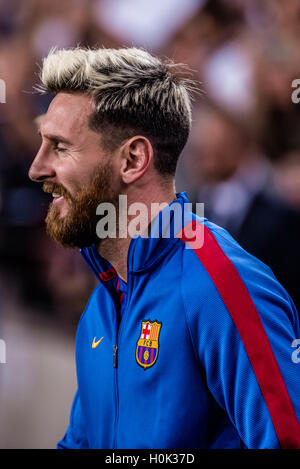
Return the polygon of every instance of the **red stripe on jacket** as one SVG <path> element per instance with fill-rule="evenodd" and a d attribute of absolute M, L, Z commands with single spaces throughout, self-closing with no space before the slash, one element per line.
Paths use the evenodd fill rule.
<path fill-rule="evenodd" d="M 200 230 L 204 230 L 204 242 L 202 247 L 193 249 L 213 281 L 229 312 L 242 340 L 270 414 L 281 448 L 285 449 L 300 448 L 300 426 L 282 375 L 255 305 L 234 265 L 225 254 L 210 231 L 205 225 L 193 220 L 182 229 L 176 236 L 192 246 L 197 236 L 201 237 Z"/>

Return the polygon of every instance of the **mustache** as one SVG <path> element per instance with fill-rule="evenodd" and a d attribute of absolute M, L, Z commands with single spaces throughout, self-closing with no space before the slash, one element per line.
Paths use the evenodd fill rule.
<path fill-rule="evenodd" d="M 65 189 L 65 187 L 59 184 L 52 182 L 45 182 L 43 185 L 43 191 L 50 194 L 54 193 L 58 194 L 62 196 L 66 199 L 68 199 L 72 201 L 74 200 L 70 193 Z"/>

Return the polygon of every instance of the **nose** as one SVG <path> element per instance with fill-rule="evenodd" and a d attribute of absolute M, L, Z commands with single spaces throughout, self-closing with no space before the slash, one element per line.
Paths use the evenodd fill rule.
<path fill-rule="evenodd" d="M 32 163 L 28 173 L 29 178 L 33 181 L 38 182 L 42 182 L 50 178 L 55 177 L 55 170 L 50 156 L 47 151 L 43 147 L 43 143 L 39 150 Z"/>

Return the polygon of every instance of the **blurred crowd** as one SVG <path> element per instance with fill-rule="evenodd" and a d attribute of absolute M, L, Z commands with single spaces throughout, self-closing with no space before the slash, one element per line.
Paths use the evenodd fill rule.
<path fill-rule="evenodd" d="M 36 119 L 47 110 L 51 97 L 32 92 L 38 80 L 39 65 L 52 46 L 69 48 L 78 45 L 96 47 L 142 46 L 158 55 L 171 57 L 174 61 L 187 64 L 193 69 L 193 78 L 200 82 L 203 94 L 194 96 L 192 133 L 179 164 L 177 175 L 177 190 L 186 190 L 192 202 L 205 202 L 205 217 L 226 228 L 246 249 L 269 265 L 300 308 L 298 280 L 300 275 L 300 105 L 292 100 L 292 82 L 300 76 L 300 0 L 250 0 L 164 0 L 124 0 L 0 0 L 0 78 L 6 82 L 6 103 L 0 105 L 0 280 L 25 303 L 47 314 L 66 326 L 75 325 L 95 284 L 95 280 L 78 253 L 58 247 L 45 233 L 44 219 L 49 200 L 38 185 L 30 182 L 27 175 L 30 164 L 39 147 L 40 139 L 37 133 Z"/>

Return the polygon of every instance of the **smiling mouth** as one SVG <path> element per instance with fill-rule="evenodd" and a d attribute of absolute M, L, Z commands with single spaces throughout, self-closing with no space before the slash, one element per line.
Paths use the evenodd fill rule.
<path fill-rule="evenodd" d="M 64 199 L 63 195 L 56 193 L 52 193 L 53 201 L 53 203 L 56 203 Z"/>

